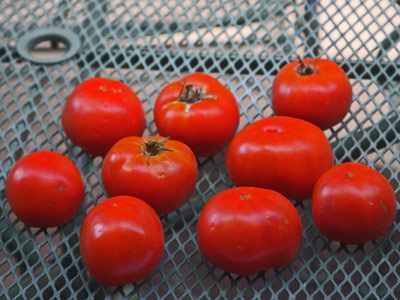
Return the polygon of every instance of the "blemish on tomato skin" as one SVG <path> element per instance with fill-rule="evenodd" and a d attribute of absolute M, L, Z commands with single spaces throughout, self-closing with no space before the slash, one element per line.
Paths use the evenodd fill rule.
<path fill-rule="evenodd" d="M 100 86 L 99 89 L 104 92 L 108 91 L 107 90 L 106 87 L 102 86 Z"/>
<path fill-rule="evenodd" d="M 346 173 L 346 177 L 349 178 L 353 178 L 354 176 L 354 175 L 350 173 Z"/>
<path fill-rule="evenodd" d="M 215 229 L 215 225 L 213 224 L 211 224 L 211 231 L 214 231 Z"/>
<path fill-rule="evenodd" d="M 385 216 L 387 213 L 387 209 L 385 205 L 383 203 L 381 199 L 379 199 L 379 202 L 382 207 L 384 211 Z"/>
<path fill-rule="evenodd" d="M 111 88 L 111 91 L 114 93 L 121 93 L 122 91 L 122 89 L 119 89 Z"/>
<path fill-rule="evenodd" d="M 185 110 L 184 109 L 186 115 L 187 114 L 188 114 L 191 108 L 192 104 L 186 103 Z"/>
<path fill-rule="evenodd" d="M 57 188 L 56 190 L 59 191 L 64 191 L 64 187 L 61 183 Z"/>

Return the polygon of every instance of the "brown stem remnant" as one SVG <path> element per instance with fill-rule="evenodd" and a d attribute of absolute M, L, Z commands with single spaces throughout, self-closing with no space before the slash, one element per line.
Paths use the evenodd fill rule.
<path fill-rule="evenodd" d="M 211 94 L 207 94 L 207 89 L 205 88 L 197 87 L 193 85 L 189 84 L 183 83 L 178 97 L 179 101 L 191 104 L 206 99 L 217 99 L 217 96 Z"/>
<path fill-rule="evenodd" d="M 314 69 L 312 65 L 313 61 L 310 62 L 305 65 L 301 59 L 299 55 L 298 57 L 298 61 L 299 59 L 300 64 L 296 69 L 298 74 L 301 76 L 307 76 L 311 75 L 315 73 L 319 73 L 320 72 L 318 69 Z"/>
<path fill-rule="evenodd" d="M 169 137 L 164 138 L 159 141 L 157 141 L 153 138 L 149 137 L 148 141 L 144 143 L 141 145 L 142 149 L 142 154 L 146 156 L 147 163 L 149 163 L 149 160 L 150 156 L 156 156 L 165 151 L 174 151 L 172 150 L 164 147 L 164 143 Z"/>

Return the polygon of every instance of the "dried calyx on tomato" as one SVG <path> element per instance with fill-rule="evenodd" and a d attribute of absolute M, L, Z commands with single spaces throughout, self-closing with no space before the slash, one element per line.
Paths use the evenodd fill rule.
<path fill-rule="evenodd" d="M 182 87 L 179 96 L 179 101 L 191 104 L 205 99 L 218 99 L 218 97 L 209 93 L 207 93 L 207 89 L 203 87 L 197 87 L 191 84 L 182 83 Z"/>
<path fill-rule="evenodd" d="M 164 147 L 164 143 L 169 137 L 164 138 L 159 141 L 153 138 L 149 137 L 148 141 L 145 142 L 141 144 L 142 149 L 143 151 L 143 155 L 147 156 L 146 157 L 147 162 L 149 163 L 149 160 L 150 156 L 156 156 L 165 151 L 172 151 L 174 150 L 170 149 Z"/>
<path fill-rule="evenodd" d="M 228 88 L 223 85 L 216 79 L 208 75 L 200 73 L 193 73 L 179 80 L 172 82 L 164 87 L 157 98 L 154 108 L 154 118 L 158 131 L 161 136 L 168 136 L 175 140 L 181 141 L 190 147 L 197 157 L 206 157 L 214 154 L 226 147 L 236 132 L 239 122 L 240 115 L 238 106 L 235 98 Z"/>

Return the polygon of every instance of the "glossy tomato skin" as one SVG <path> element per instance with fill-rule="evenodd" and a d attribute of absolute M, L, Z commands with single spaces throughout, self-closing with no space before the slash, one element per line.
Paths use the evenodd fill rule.
<path fill-rule="evenodd" d="M 376 240 L 387 232 L 395 219 L 396 211 L 396 198 L 392 187 L 385 177 L 377 171 L 364 165 L 357 163 L 344 163 L 334 167 L 321 176 L 315 186 L 312 199 L 312 213 L 314 221 L 317 227 L 322 234 L 329 239 L 349 244 L 358 244 Z"/>
<path fill-rule="evenodd" d="M 226 271 L 241 275 L 250 275 L 271 268 L 280 268 L 290 263 L 298 252 L 302 238 L 302 226 L 300 217 L 295 207 L 282 195 L 272 190 L 250 187 L 240 187 L 221 191 L 208 201 L 200 215 L 197 227 L 197 238 L 199 247 L 206 259 L 216 266 Z"/>
<path fill-rule="evenodd" d="M 304 65 L 310 64 L 314 70 L 311 75 L 299 75 L 297 69 L 301 63 L 298 61 L 292 62 L 284 66 L 278 73 L 273 83 L 271 94 L 271 101 L 273 110 L 277 116 L 289 116 L 303 119 L 313 123 L 318 126 L 323 130 L 327 129 L 337 124 L 342 121 L 350 109 L 352 98 L 352 88 L 349 79 L 343 70 L 334 62 L 327 59 L 317 58 L 303 60 Z"/>
<path fill-rule="evenodd" d="M 62 126 L 67 136 L 75 143 L 88 153 L 94 156 L 104 156 L 114 143 L 120 139 L 127 136 L 142 136 L 146 124 L 144 112 L 140 101 L 135 94 L 128 86 L 121 82 L 104 78 L 93 78 L 83 82 L 77 86 L 73 92 L 66 101 L 62 115 Z"/>
<path fill-rule="evenodd" d="M 195 73 L 187 76 L 164 87 L 155 103 L 154 112 L 154 118 L 158 131 L 161 136 L 167 136 L 173 139 L 181 141 L 189 146 L 198 157 L 204 157 L 212 155 L 223 149 L 227 145 L 234 135 L 238 127 L 240 114 L 237 103 L 233 94 L 216 79 L 208 75 L 200 73 Z M 182 92 L 183 87 L 190 85 L 199 88 L 203 88 L 208 98 L 196 102 L 191 104 L 179 100 L 179 96 Z"/>
<path fill-rule="evenodd" d="M 333 166 L 333 154 L 329 143 L 323 132 L 316 126 L 304 120 L 288 117 L 269 117 L 255 122 L 247 126 L 236 135 L 229 146 L 226 159 L 227 170 L 234 183 L 238 186 L 253 186 L 275 190 L 290 199 L 300 201 L 311 198 L 314 185 L 318 178 L 326 171 Z"/>
<path fill-rule="evenodd" d="M 80 231 L 80 252 L 89 272 L 95 280 L 105 285 L 117 286 L 142 280 L 151 274 L 161 262 L 164 249 L 164 235 L 162 226 L 157 214 L 148 204 L 138 198 L 127 196 L 119 196 L 105 200 L 93 208 L 85 218 Z"/>
<path fill-rule="evenodd" d="M 75 216 L 79 209 L 84 198 L 85 190 L 83 181 L 79 170 L 71 160 L 64 156 L 58 153 L 49 151 L 38 151 L 27 155 L 20 159 L 13 167 L 8 175 L 6 182 L 6 195 L 12 209 L 15 214 L 21 221 L 29 226 L 42 228 L 58 226 L 68 222 Z"/>
<path fill-rule="evenodd" d="M 126 195 L 137 197 L 145 201 L 153 207 L 159 215 L 165 215 L 179 208 L 189 199 L 195 188 L 198 172 L 197 162 L 193 153 L 189 147 L 178 141 L 168 139 L 163 142 L 164 147 L 169 150 L 163 151 L 158 155 L 146 157 L 143 153 L 143 145 L 151 139 L 159 142 L 165 138 L 158 136 L 151 137 L 128 137 L 120 140 L 109 151 L 104 160 L 102 168 L 102 178 L 105 190 L 109 196 Z"/>

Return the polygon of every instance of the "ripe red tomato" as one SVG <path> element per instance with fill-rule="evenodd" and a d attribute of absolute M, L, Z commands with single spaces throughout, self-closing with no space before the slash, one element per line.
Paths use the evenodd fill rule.
<path fill-rule="evenodd" d="M 104 156 L 114 143 L 120 139 L 127 136 L 142 136 L 146 124 L 144 112 L 140 101 L 135 94 L 128 86 L 121 82 L 103 78 L 94 78 L 85 81 L 78 85 L 66 101 L 62 115 L 62 126 L 67 136 L 75 143 L 88 153 L 94 156 Z"/>
<path fill-rule="evenodd" d="M 164 235 L 162 226 L 157 214 L 148 204 L 138 198 L 127 196 L 119 196 L 105 200 L 93 208 L 85 218 L 80 231 L 80 252 L 89 272 L 95 280 L 105 285 L 116 286 L 136 282 L 142 280 L 151 274 L 161 262 L 164 249 Z"/>
<path fill-rule="evenodd" d="M 167 136 L 173 139 L 181 141 L 189 146 L 198 157 L 203 157 L 212 155 L 223 149 L 227 145 L 234 135 L 238 126 L 240 116 L 238 106 L 232 93 L 218 81 L 209 75 L 199 73 L 195 73 L 187 76 L 166 86 L 161 92 L 155 104 L 154 111 L 155 122 L 160 136 Z"/>
<path fill-rule="evenodd" d="M 126 195 L 137 197 L 145 201 L 153 207 L 159 215 L 165 215 L 179 208 L 189 199 L 195 188 L 198 171 L 196 158 L 190 148 L 181 142 L 164 138 L 159 136 L 151 137 L 128 137 L 120 140 L 109 151 L 104 160 L 102 168 L 102 178 L 105 189 L 109 196 Z"/>
<path fill-rule="evenodd" d="M 315 58 L 317 59 L 306 59 L 292 62 L 284 66 L 278 73 L 273 83 L 271 97 L 272 107 L 276 115 L 281 116 L 289 116 L 303 119 L 313 123 L 318 126 L 323 130 L 327 129 L 335 125 L 344 119 L 350 108 L 352 99 L 352 88 L 348 78 L 344 71 L 335 63 L 327 59 Z"/>
<path fill-rule="evenodd" d="M 396 198 L 392 187 L 385 177 L 377 171 L 364 165 L 356 163 L 343 163 L 332 168 L 322 175 L 315 185 L 312 200 L 312 212 L 313 218 L 317 227 L 322 234 L 329 239 L 350 244 L 356 244 L 363 243 L 377 239 L 387 232 L 395 219 L 396 211 Z"/>
<path fill-rule="evenodd" d="M 197 238 L 199 247 L 206 258 L 214 265 L 226 271 L 241 275 L 250 275 L 271 268 L 280 268 L 288 264 L 295 256 L 299 249 L 302 238 L 302 225 L 300 217 L 295 207 L 283 195 L 271 190 L 252 187 L 238 187 L 220 192 L 208 201 L 200 215 L 197 227 Z"/>
<path fill-rule="evenodd" d="M 329 143 L 323 132 L 316 126 L 304 120 L 288 117 L 269 117 L 255 122 L 247 126 L 236 135 L 229 146 L 226 159 L 227 170 L 233 181 L 238 186 L 253 186 L 275 190 L 290 199 L 301 201 L 311 197 L 314 185 L 318 178 L 327 170 L 333 166 L 333 154 Z"/>
<path fill-rule="evenodd" d="M 84 198 L 85 189 L 81 174 L 79 170 L 71 160 L 59 153 L 47 151 L 38 151 L 27 155 L 20 159 L 13 167 L 8 175 L 6 182 L 6 195 L 12 209 L 15 214 L 21 221 L 29 226 L 42 228 L 58 226 L 68 222 L 75 216 L 79 209 Z"/>

